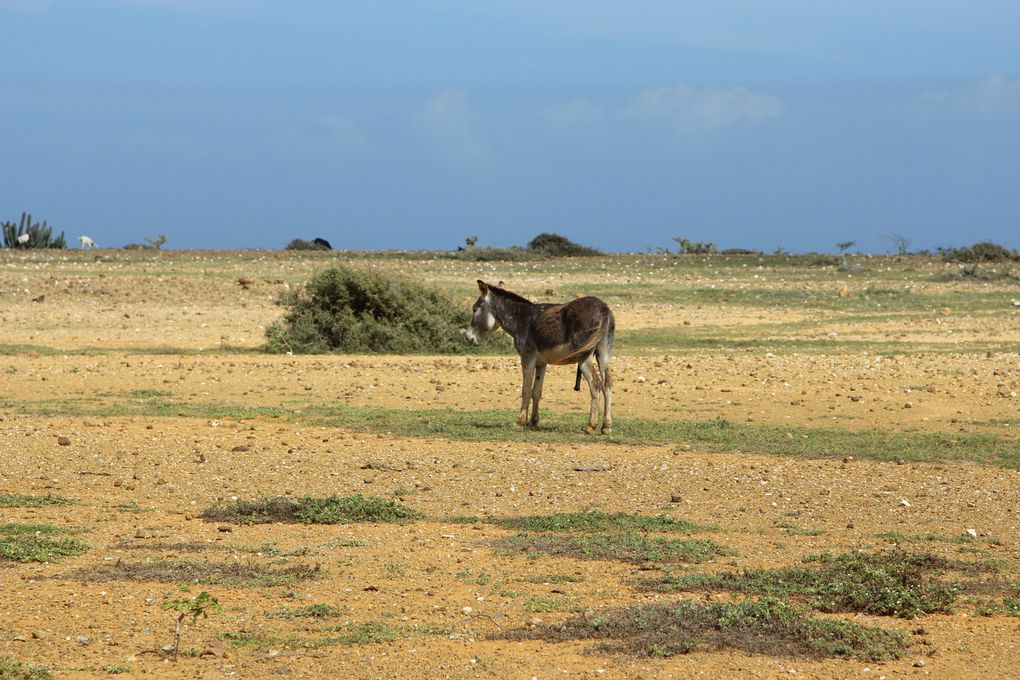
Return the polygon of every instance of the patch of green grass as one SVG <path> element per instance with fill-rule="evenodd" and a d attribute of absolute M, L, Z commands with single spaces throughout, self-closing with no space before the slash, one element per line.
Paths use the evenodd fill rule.
<path fill-rule="evenodd" d="M 561 598 L 549 597 L 533 597 L 524 603 L 526 611 L 534 613 L 546 613 L 555 611 L 559 609 L 561 605 Z"/>
<path fill-rule="evenodd" d="M 365 623 L 354 623 L 348 624 L 341 630 L 341 635 L 328 638 L 324 643 L 328 644 L 338 644 L 350 645 L 396 641 L 401 637 L 400 631 L 384 623 L 378 622 L 367 622 Z"/>
<path fill-rule="evenodd" d="M 5 493 L 0 495 L 0 508 L 39 507 L 54 505 L 64 505 L 76 503 L 74 500 L 49 494 L 42 495 Z"/>
<path fill-rule="evenodd" d="M 0 525 L 0 561 L 31 562 L 58 562 L 60 558 L 79 555 L 87 551 L 89 546 L 81 540 L 70 538 L 54 538 L 53 536 L 70 532 L 51 525 L 14 523 Z"/>
<path fill-rule="evenodd" d="M 148 512 L 152 512 L 153 508 L 145 508 L 141 506 L 135 501 L 130 501 L 124 503 L 116 504 L 112 506 L 115 509 L 136 514 Z"/>
<path fill-rule="evenodd" d="M 9 655 L 0 655 L 0 680 L 37 680 L 43 678 L 49 678 L 51 675 L 51 671 L 48 667 L 34 664 L 27 664 Z"/>
<path fill-rule="evenodd" d="M 295 498 L 283 497 L 265 498 L 253 501 L 238 501 L 224 505 L 213 506 L 202 513 L 204 519 L 212 521 L 227 521 L 242 524 L 281 522 L 316 524 L 343 524 L 357 522 L 406 522 L 421 518 L 423 513 L 390 500 L 357 494 L 350 496 L 307 497 Z"/>
<path fill-rule="evenodd" d="M 151 561 L 135 562 L 121 560 L 113 564 L 104 564 L 78 570 L 72 577 L 77 581 L 92 582 L 124 581 L 216 585 L 252 588 L 281 586 L 319 577 L 320 573 L 319 565 L 312 567 L 301 565 L 278 567 L 238 562 L 197 562 L 185 560 L 160 559 Z"/>
<path fill-rule="evenodd" d="M 849 554 L 818 557 L 819 566 L 806 568 L 754 569 L 736 573 L 681 575 L 671 575 L 648 584 L 652 589 L 666 592 L 721 591 L 739 592 L 769 597 L 786 598 L 792 597 L 806 601 L 809 606 L 822 612 L 855 612 L 911 618 L 927 614 L 949 612 L 961 588 L 933 579 L 953 566 L 944 559 L 926 555 L 913 555 L 897 551 L 871 554 Z"/>
<path fill-rule="evenodd" d="M 430 423 L 441 421 L 445 422 L 443 438 L 462 441 L 515 441 L 535 443 L 572 443 L 587 441 L 609 444 L 645 445 L 687 442 L 697 451 L 748 451 L 756 454 L 814 458 L 842 458 L 849 453 L 858 458 L 927 462 L 957 460 L 971 460 L 1015 469 L 1020 467 L 1020 440 L 988 433 L 897 432 L 877 429 L 865 430 L 743 423 L 719 419 L 707 421 L 663 421 L 633 418 L 615 419 L 612 435 L 593 438 L 581 433 L 585 414 L 546 414 L 538 431 L 524 430 L 513 423 L 514 414 L 508 409 L 480 411 L 422 410 L 351 407 L 336 409 L 329 416 L 325 408 L 312 421 L 320 425 L 343 427 L 357 431 L 384 432 L 400 437 L 434 438 Z"/>
<path fill-rule="evenodd" d="M 697 539 L 672 539 L 660 537 L 649 537 L 636 532 L 620 532 L 616 533 L 594 533 L 559 535 L 541 534 L 520 534 L 495 541 L 494 546 L 512 553 L 535 555 L 543 554 L 573 557 L 592 560 L 612 560 L 636 563 L 647 562 L 671 562 L 693 563 L 707 561 L 718 555 L 732 554 L 727 549 L 712 541 Z"/>
<path fill-rule="evenodd" d="M 607 513 L 596 511 L 585 512 L 561 513 L 546 515 L 497 518 L 489 518 L 486 522 L 508 529 L 523 531 L 570 532 L 646 531 L 681 533 L 691 533 L 699 528 L 688 522 L 659 515 L 653 516 L 645 516 L 634 513 Z"/>
<path fill-rule="evenodd" d="M 882 532 L 875 535 L 877 537 L 895 543 L 934 542 L 959 543 L 968 543 L 975 540 L 973 537 L 966 533 L 955 536 L 948 536 L 930 533 L 914 534 L 906 534 L 899 532 Z"/>
<path fill-rule="evenodd" d="M 578 583 L 584 581 L 581 577 L 565 574 L 535 574 L 516 578 L 515 581 L 536 584 L 547 584 L 554 585 L 564 583 Z"/>
<path fill-rule="evenodd" d="M 161 398 L 170 396 L 170 393 L 161 390 L 153 389 L 138 389 L 129 391 L 123 393 L 125 397 L 137 399 Z"/>
<path fill-rule="evenodd" d="M 596 652 L 618 653 L 649 657 L 666 657 L 700 651 L 735 649 L 750 653 L 779 656 L 836 657 L 873 662 L 899 658 L 908 645 L 904 634 L 886 629 L 861 626 L 851 622 L 813 618 L 797 608 L 775 599 L 748 600 L 735 604 L 708 604 L 691 602 L 646 604 L 606 610 L 570 619 L 561 624 L 513 630 L 498 636 L 507 639 L 523 639 L 553 642 L 588 640 L 598 641 Z"/>
<path fill-rule="evenodd" d="M 637 445 L 688 443 L 697 451 L 749 451 L 755 454 L 815 458 L 841 458 L 849 453 L 859 458 L 924 462 L 967 460 L 1016 469 L 1020 468 L 1020 440 L 991 433 L 897 432 L 882 429 L 858 430 L 733 422 L 720 419 L 702 421 L 617 418 L 612 435 L 593 438 L 581 432 L 587 415 L 580 412 L 564 414 L 546 413 L 538 432 L 516 427 L 512 408 L 478 411 L 460 411 L 445 409 L 395 409 L 375 407 L 343 407 L 315 406 L 297 410 L 275 407 L 254 407 L 225 403 L 181 403 L 156 399 L 125 403 L 102 404 L 89 399 L 67 398 L 11 404 L 23 412 L 36 415 L 114 417 L 118 416 L 181 417 L 242 421 L 259 418 L 279 418 L 287 421 L 413 438 L 436 438 L 438 422 L 444 439 L 463 441 L 498 441 L 540 443 L 572 443 L 591 441 L 608 444 Z"/>
<path fill-rule="evenodd" d="M 346 613 L 344 609 L 328 604 L 317 603 L 295 608 L 283 608 L 269 613 L 268 616 L 273 617 L 326 619 L 339 617 Z"/>

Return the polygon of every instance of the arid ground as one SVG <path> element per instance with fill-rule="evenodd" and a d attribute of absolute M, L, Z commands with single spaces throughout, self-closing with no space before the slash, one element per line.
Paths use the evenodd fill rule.
<path fill-rule="evenodd" d="M 1020 266 L 982 265 L 974 276 L 936 258 L 629 255 L 515 262 L 472 262 L 438 255 L 263 252 L 58 251 L 29 253 L 0 251 L 0 542 L 0 668 L 31 678 L 50 668 L 54 676 L 458 678 L 665 677 L 1020 677 Z M 543 302 L 594 293 L 617 313 L 614 430 L 610 437 L 583 434 L 586 396 L 574 392 L 572 367 L 550 368 L 539 431 L 515 428 L 519 373 L 516 356 L 291 356 L 261 352 L 265 327 L 281 315 L 276 296 L 338 260 L 423 280 L 468 307 L 481 277 Z M 671 648 L 639 641 L 655 621 L 634 619 L 620 641 L 594 639 L 623 608 L 686 602 L 729 607 L 747 597 L 811 621 L 842 622 L 897 631 L 895 652 L 802 646 L 769 637 L 777 626 L 741 628 L 734 638 L 730 618 Z M 819 604 L 819 594 L 696 586 L 694 575 L 761 569 L 814 569 L 836 558 L 915 559 L 914 584 L 938 601 L 919 613 L 897 599 L 892 612 Z M 207 512 L 240 501 L 331 496 L 382 499 L 390 509 L 410 511 L 403 521 L 245 522 Z M 168 658 L 177 613 L 163 607 L 206 591 L 221 607 L 183 625 L 177 661 Z M 588 626 L 591 639 L 567 639 L 568 621 Z M 591 531 L 570 524 L 571 517 L 604 522 Z M 864 590 L 866 604 L 889 594 Z"/>

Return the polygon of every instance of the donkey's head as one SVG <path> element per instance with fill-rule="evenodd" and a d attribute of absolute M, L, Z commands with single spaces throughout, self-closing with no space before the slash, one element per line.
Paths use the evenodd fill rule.
<path fill-rule="evenodd" d="M 464 332 L 466 339 L 474 345 L 480 345 L 497 324 L 497 320 L 493 310 L 493 295 L 488 286 L 484 281 L 478 279 L 477 283 L 481 294 L 472 306 L 472 318 L 469 326 Z"/>

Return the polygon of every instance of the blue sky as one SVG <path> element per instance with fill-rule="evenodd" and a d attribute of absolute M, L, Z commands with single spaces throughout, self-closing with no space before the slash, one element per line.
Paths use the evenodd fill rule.
<path fill-rule="evenodd" d="M 163 232 L 174 248 L 279 248 L 295 237 L 324 237 L 344 248 L 455 248 L 470 234 L 489 245 L 524 244 L 540 231 L 554 231 L 599 248 L 623 252 L 670 245 L 674 236 L 763 250 L 833 251 L 837 242 L 854 240 L 865 251 L 885 252 L 890 234 L 908 237 L 915 248 L 962 245 L 986 238 L 1020 248 L 1020 3 L 990 0 L 627 2 L 567 0 L 560 2 L 229 0 L 0 0 L 4 56 L 0 61 L 0 219 L 16 219 L 24 209 L 75 236 L 86 233 L 102 245 L 118 246 Z"/>

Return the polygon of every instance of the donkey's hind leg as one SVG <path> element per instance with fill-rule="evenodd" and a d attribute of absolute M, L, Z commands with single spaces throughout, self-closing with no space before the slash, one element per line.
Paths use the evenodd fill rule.
<path fill-rule="evenodd" d="M 612 335 L 600 343 L 596 352 L 596 357 L 602 384 L 602 391 L 604 396 L 602 434 L 610 434 L 612 429 L 612 389 L 613 383 L 610 365 L 611 361 L 611 347 Z"/>
<path fill-rule="evenodd" d="M 542 395 L 543 386 L 547 365 L 545 364 L 536 365 L 534 383 L 532 391 L 532 407 L 531 416 L 527 426 L 531 429 L 537 429 L 539 420 L 539 405 Z"/>
<path fill-rule="evenodd" d="M 591 395 L 591 401 L 589 418 L 585 430 L 589 434 L 594 434 L 598 423 L 598 416 L 599 394 L 601 390 L 601 379 L 599 373 L 594 369 L 592 360 L 590 357 L 580 364 L 581 372 L 589 387 Z"/>

